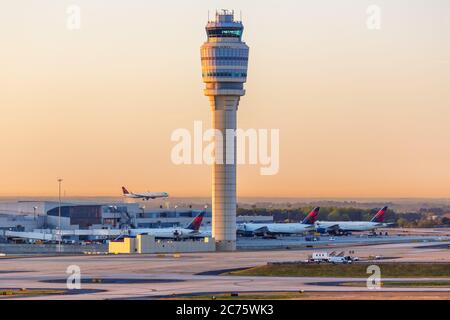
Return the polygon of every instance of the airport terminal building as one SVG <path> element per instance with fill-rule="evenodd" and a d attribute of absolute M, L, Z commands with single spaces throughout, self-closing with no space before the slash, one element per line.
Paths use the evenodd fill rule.
<path fill-rule="evenodd" d="M 211 209 L 195 209 L 191 207 L 181 208 L 167 208 L 145 209 L 138 203 L 104 203 L 82 202 L 62 202 L 60 209 L 58 201 L 18 201 L 16 202 L 0 202 L 0 230 L 7 230 L 31 232 L 36 229 L 56 229 L 61 223 L 61 229 L 67 230 L 88 229 L 117 229 L 133 227 L 140 228 L 156 228 L 185 226 L 202 211 L 206 211 L 202 226 L 207 228 L 211 227 Z M 238 216 L 237 222 L 269 222 L 273 220 L 272 216 Z M 61 221 L 59 221 L 59 213 L 61 209 Z"/>

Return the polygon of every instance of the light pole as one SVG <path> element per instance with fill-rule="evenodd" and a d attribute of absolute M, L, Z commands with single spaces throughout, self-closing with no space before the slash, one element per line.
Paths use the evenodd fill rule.
<path fill-rule="evenodd" d="M 176 205 L 174 206 L 175 212 L 175 216 L 174 216 L 175 218 L 178 217 L 177 211 L 178 205 Z M 179 221 L 176 225 L 174 222 L 173 227 L 180 226 L 180 225 Z M 170 215 L 171 214 L 167 215 L 170 216 Z"/>
<path fill-rule="evenodd" d="M 61 251 L 61 240 L 62 236 L 61 229 L 61 184 L 63 180 L 63 179 L 60 178 L 56 181 L 58 181 L 59 187 L 59 200 L 58 217 L 58 231 L 59 235 L 58 244 L 58 249 L 60 253 Z"/>
<path fill-rule="evenodd" d="M 37 207 L 35 206 L 33 207 L 34 215 L 34 220 L 36 220 L 36 213 Z"/>
<path fill-rule="evenodd" d="M 208 207 L 207 203 L 205 206 L 204 204 L 204 215 L 206 218 L 206 214 Z M 207 224 L 211 224 L 212 221 L 209 222 L 207 222 Z M 212 220 L 212 216 L 211 219 Z"/>

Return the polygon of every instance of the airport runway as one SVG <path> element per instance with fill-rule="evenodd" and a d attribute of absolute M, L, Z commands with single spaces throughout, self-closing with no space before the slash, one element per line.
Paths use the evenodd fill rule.
<path fill-rule="evenodd" d="M 312 252 L 308 250 L 287 250 L 261 251 L 241 251 L 230 253 L 198 253 L 182 254 L 179 258 L 172 255 L 159 256 L 155 255 L 140 255 L 124 256 L 118 255 L 96 256 L 68 256 L 13 258 L 0 260 L 0 288 L 39 288 L 66 289 L 67 267 L 74 264 L 81 268 L 82 278 L 86 282 L 82 283 L 82 290 L 90 289 L 101 290 L 98 292 L 70 291 L 77 294 L 70 294 L 22 298 L 26 299 L 138 299 L 143 298 L 150 299 L 154 297 L 185 293 L 264 291 L 296 291 L 300 290 L 311 291 L 368 291 L 364 288 L 326 285 L 330 282 L 362 280 L 349 278 L 260 277 L 222 276 L 210 271 L 250 267 L 277 261 L 292 261 L 305 259 Z M 362 258 L 373 255 L 393 258 L 385 261 L 409 261 L 450 262 L 450 252 L 447 243 L 403 243 L 345 247 L 345 250 L 354 250 L 356 255 Z M 386 288 L 380 290 L 393 291 L 420 291 L 449 292 L 450 288 Z M 100 284 L 91 280 L 101 279 Z"/>

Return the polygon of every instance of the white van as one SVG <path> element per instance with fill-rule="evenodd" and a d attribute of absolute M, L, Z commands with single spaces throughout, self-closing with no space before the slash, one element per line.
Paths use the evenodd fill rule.
<path fill-rule="evenodd" d="M 334 257 L 330 257 L 328 261 L 331 263 L 336 264 L 350 264 L 354 261 L 353 260 L 350 256 L 332 256 Z"/>

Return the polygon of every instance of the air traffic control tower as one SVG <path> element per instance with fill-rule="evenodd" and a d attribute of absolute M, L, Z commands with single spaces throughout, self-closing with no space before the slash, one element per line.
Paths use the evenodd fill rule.
<path fill-rule="evenodd" d="M 230 138 L 226 138 L 226 133 L 235 132 L 237 123 L 236 119 L 238 106 L 240 99 L 245 93 L 243 85 L 246 82 L 249 48 L 242 40 L 243 26 L 241 22 L 234 19 L 234 11 L 222 10 L 216 12 L 215 21 L 208 21 L 206 26 L 207 40 L 201 47 L 202 77 L 205 84 L 204 94 L 209 97 L 212 113 L 212 126 L 216 130 L 215 151 L 215 161 L 213 165 L 212 186 L 212 236 L 216 239 L 216 251 L 234 251 L 236 246 L 236 139 L 234 135 Z"/>

